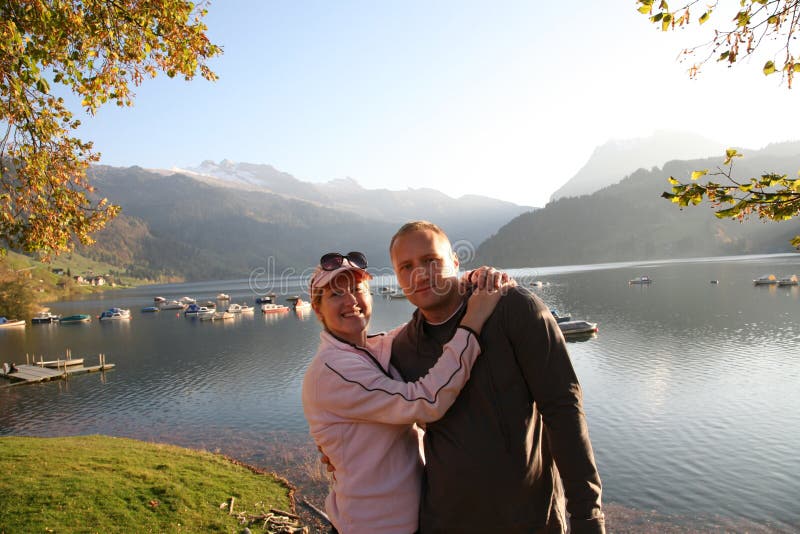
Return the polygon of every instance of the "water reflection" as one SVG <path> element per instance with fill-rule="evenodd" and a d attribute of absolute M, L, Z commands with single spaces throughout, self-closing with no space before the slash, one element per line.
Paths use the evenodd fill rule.
<path fill-rule="evenodd" d="M 793 499 L 800 489 L 794 473 L 800 473 L 800 391 L 800 331 L 797 327 L 799 289 L 795 287 L 754 287 L 751 280 L 764 272 L 800 272 L 800 255 L 778 257 L 668 262 L 622 266 L 579 266 L 516 271 L 519 277 L 542 281 L 542 286 L 529 288 L 551 307 L 599 325 L 599 335 L 569 342 L 569 351 L 582 385 L 592 440 L 604 484 L 604 499 L 644 509 L 695 516 L 712 511 L 771 525 L 787 531 L 800 530 L 800 511 Z M 26 352 L 52 359 L 69 347 L 74 355 L 95 359 L 101 351 L 118 367 L 110 372 L 76 376 L 66 381 L 0 390 L 0 435 L 45 435 L 98 433 L 143 438 L 223 451 L 247 460 L 270 463 L 264 444 L 278 434 L 299 442 L 308 439 L 299 396 L 302 376 L 319 343 L 319 324 L 310 310 L 273 315 L 256 312 L 227 321 L 201 322 L 167 310 L 153 315 L 137 313 L 126 323 L 30 326 L 22 331 L 0 331 L 1 358 L 24 362 Z M 174 299 L 189 293 L 205 300 L 225 291 L 233 302 L 254 302 L 246 280 L 134 289 L 50 305 L 55 314 L 97 313 L 114 305 L 138 310 L 151 304 L 154 294 Z M 385 331 L 409 319 L 414 307 L 405 299 L 380 298 L 375 294 L 371 332 Z M 653 284 L 630 286 L 627 281 L 645 273 L 653 278 Z M 303 290 L 298 285 L 278 296 L 277 303 Z"/>

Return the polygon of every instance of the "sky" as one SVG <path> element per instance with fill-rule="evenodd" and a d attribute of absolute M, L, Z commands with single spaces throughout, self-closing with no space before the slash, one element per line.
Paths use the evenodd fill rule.
<path fill-rule="evenodd" d="M 704 42 L 718 19 L 713 17 L 703 28 L 663 33 L 637 12 L 635 0 L 599 0 L 572 2 L 436 0 L 324 1 L 218 0 L 208 5 L 208 36 L 225 51 L 209 65 L 221 78 L 213 83 L 199 77 L 190 82 L 161 76 L 138 87 L 132 109 L 107 105 L 93 117 L 83 119 L 82 138 L 92 140 L 105 165 L 171 169 L 196 166 L 205 160 L 268 164 L 305 181 L 320 182 L 349 177 L 369 189 L 435 188 L 453 197 L 476 194 L 539 207 L 586 163 L 595 148 L 609 141 L 645 137 L 658 130 L 691 131 L 727 145 L 758 149 L 772 142 L 797 140 L 800 121 L 799 87 L 790 91 L 777 75 L 764 77 L 761 58 L 730 68 L 712 61 L 694 81 L 687 76 L 688 63 L 677 61 L 681 49 Z"/>

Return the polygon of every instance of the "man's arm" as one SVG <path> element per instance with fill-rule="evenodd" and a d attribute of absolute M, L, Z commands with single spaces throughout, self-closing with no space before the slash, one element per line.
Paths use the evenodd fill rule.
<path fill-rule="evenodd" d="M 582 392 L 570 360 L 564 339 L 556 322 L 545 305 L 526 291 L 511 291 L 506 298 L 504 321 L 519 365 L 535 403 L 542 417 L 551 450 L 564 486 L 572 533 L 604 533 L 604 521 L 601 505 L 601 482 L 596 466 L 582 404 Z"/>

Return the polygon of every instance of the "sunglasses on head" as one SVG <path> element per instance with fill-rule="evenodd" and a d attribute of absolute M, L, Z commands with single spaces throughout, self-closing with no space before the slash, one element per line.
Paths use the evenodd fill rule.
<path fill-rule="evenodd" d="M 342 266 L 344 260 L 347 259 L 351 265 L 361 269 L 367 269 L 367 259 L 363 253 L 355 251 L 352 251 L 344 255 L 332 252 L 323 255 L 320 259 L 320 267 L 326 271 L 331 271 L 337 269 Z"/>

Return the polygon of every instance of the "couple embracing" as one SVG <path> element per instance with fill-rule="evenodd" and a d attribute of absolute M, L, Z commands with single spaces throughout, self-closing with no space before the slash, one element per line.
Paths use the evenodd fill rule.
<path fill-rule="evenodd" d="M 325 254 L 310 281 L 312 307 L 323 326 L 319 348 L 306 373 L 301 394 L 312 437 L 336 469 L 325 507 L 337 533 L 564 533 L 600 533 L 605 532 L 601 501 L 601 487 L 583 411 L 581 390 L 560 331 L 548 308 L 537 298 L 492 269 L 482 268 L 458 279 L 458 260 L 445 233 L 433 223 L 417 220 L 401 227 L 390 242 L 390 256 L 399 285 L 416 309 L 409 322 L 387 333 L 367 334 L 372 305 L 366 259 L 361 253 Z"/>

